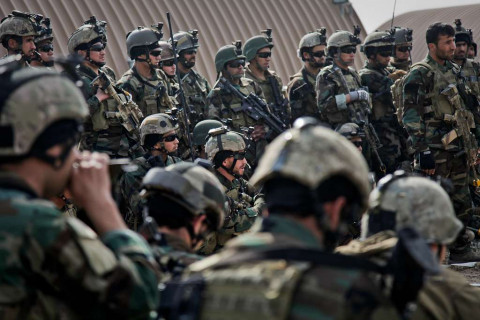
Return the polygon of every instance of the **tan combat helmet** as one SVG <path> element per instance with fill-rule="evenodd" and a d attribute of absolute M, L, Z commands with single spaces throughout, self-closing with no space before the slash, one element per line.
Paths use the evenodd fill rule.
<path fill-rule="evenodd" d="M 162 51 L 161 54 L 161 61 L 173 60 L 174 59 L 174 55 L 172 45 L 166 41 L 159 41 L 158 44 Z"/>
<path fill-rule="evenodd" d="M 179 128 L 178 124 L 173 117 L 167 114 L 163 113 L 157 113 L 159 114 L 154 114 L 146 117 L 142 122 L 140 126 L 140 133 L 141 145 L 144 146 L 145 144 L 145 140 L 146 136 L 151 135 L 157 135 L 161 136 L 173 130 L 177 130 Z"/>
<path fill-rule="evenodd" d="M 180 162 L 164 168 L 154 168 L 148 171 L 143 180 L 143 187 L 146 191 L 145 197 L 155 196 L 155 193 L 160 193 L 166 196 L 183 207 L 194 215 L 206 214 L 209 224 L 212 228 L 212 231 L 220 229 L 224 223 L 226 201 L 223 186 L 213 174 L 203 167 L 187 162 Z"/>
<path fill-rule="evenodd" d="M 249 181 L 258 187 L 267 181 L 276 177 L 291 179 L 313 191 L 324 181 L 333 176 L 342 176 L 349 180 L 356 188 L 360 195 L 362 210 L 366 210 L 370 188 L 368 180 L 368 167 L 361 153 L 346 139 L 334 131 L 318 126 L 307 124 L 286 131 L 276 138 L 267 148 L 254 174 Z"/>
<path fill-rule="evenodd" d="M 372 55 L 374 55 L 379 52 L 388 52 L 392 55 L 394 50 L 394 45 L 395 39 L 391 31 L 386 31 L 382 32 L 380 31 L 376 31 L 366 36 L 364 43 L 361 47 L 361 50 L 365 55 L 368 59 Z"/>
<path fill-rule="evenodd" d="M 207 154 L 209 160 L 213 162 L 215 157 L 218 152 L 223 151 L 228 151 L 237 152 L 245 150 L 246 146 L 244 139 L 237 133 L 230 131 L 225 127 L 221 127 L 219 128 L 213 129 L 208 132 L 210 136 L 207 141 L 205 146 L 205 150 Z"/>
<path fill-rule="evenodd" d="M 357 36 L 360 34 L 360 28 L 357 26 L 355 26 L 353 35 L 351 32 L 342 30 L 337 31 L 330 36 L 327 41 L 327 51 L 330 56 L 334 54 L 339 52 L 340 48 L 348 46 L 352 46 L 355 47 L 361 43 L 361 39 Z"/>
<path fill-rule="evenodd" d="M 15 57 L 3 59 L 0 69 L 4 72 L 0 75 L 0 81 L 4 89 L 0 94 L 0 125 L 3 143 L 0 147 L 0 157 L 7 157 L 27 155 L 38 136 L 54 123 L 61 120 L 75 120 L 80 123 L 88 114 L 88 107 L 81 92 L 74 83 L 57 72 L 44 69 L 35 69 L 27 68 L 17 71 L 10 69 L 14 64 Z"/>
<path fill-rule="evenodd" d="M 177 53 L 180 54 L 185 50 L 189 50 L 196 49 L 199 47 L 198 40 L 198 30 L 191 30 L 187 31 L 180 31 L 174 34 L 173 38 L 175 42 L 176 48 Z"/>
<path fill-rule="evenodd" d="M 428 243 L 443 244 L 447 245 L 453 242 L 462 228 L 462 223 L 456 218 L 453 206 L 447 193 L 440 185 L 426 178 L 406 175 L 400 170 L 392 175 L 388 175 L 380 180 L 377 187 L 370 195 L 370 210 L 362 219 L 362 237 L 366 237 L 385 230 L 391 230 L 398 231 L 406 227 L 414 229 Z"/>
<path fill-rule="evenodd" d="M 315 30 L 317 31 L 310 32 L 303 36 L 300 41 L 298 47 L 297 53 L 298 57 L 302 59 L 303 61 L 303 51 L 308 50 L 318 45 L 327 45 L 326 36 L 326 28 L 322 28 Z"/>
<path fill-rule="evenodd" d="M 86 50 L 87 50 L 91 42 L 99 38 L 100 41 L 106 44 L 107 40 L 106 31 L 106 27 L 107 23 L 105 21 L 97 20 L 95 16 L 92 16 L 89 20 L 85 21 L 83 25 L 73 32 L 70 36 L 67 43 L 68 50 L 70 54 L 74 54 L 79 46 L 84 45 Z"/>
<path fill-rule="evenodd" d="M 35 39 L 35 43 L 37 44 L 45 40 L 50 40 L 51 42 L 54 38 L 53 35 L 53 31 L 51 27 L 51 23 L 49 18 L 44 18 L 41 22 L 41 29 L 38 36 Z"/>
<path fill-rule="evenodd" d="M 41 15 L 17 11 L 15 10 L 10 14 L 1 20 L 0 27 L 0 40 L 5 48 L 7 43 L 3 43 L 7 36 L 18 36 L 22 37 L 31 36 L 39 36 L 41 29 L 40 21 L 44 18 Z"/>

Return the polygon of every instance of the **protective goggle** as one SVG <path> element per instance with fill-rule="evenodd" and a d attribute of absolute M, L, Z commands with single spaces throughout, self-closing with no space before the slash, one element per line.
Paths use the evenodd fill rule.
<path fill-rule="evenodd" d="M 172 142 L 177 139 L 178 141 L 179 137 L 177 134 L 172 134 L 174 135 L 170 135 L 163 138 L 163 141 L 166 142 Z"/>
<path fill-rule="evenodd" d="M 195 54 L 197 53 L 197 49 L 189 49 L 182 52 L 185 54 L 190 55 Z"/>
<path fill-rule="evenodd" d="M 241 160 L 245 159 L 246 155 L 246 152 L 245 151 L 242 151 L 238 152 L 234 152 L 233 155 L 234 159 L 237 160 Z"/>
<path fill-rule="evenodd" d="M 319 58 L 321 58 L 325 56 L 325 52 L 322 50 L 320 51 L 310 53 L 312 54 L 312 56 Z"/>
<path fill-rule="evenodd" d="M 240 66 L 244 67 L 245 65 L 245 60 L 243 59 L 240 59 L 232 61 L 227 64 L 230 68 L 239 68 Z"/>
<path fill-rule="evenodd" d="M 100 44 L 95 44 L 90 47 L 90 51 L 99 52 L 103 50 L 105 50 L 106 46 L 106 44 L 102 44 L 104 43 Z"/>
<path fill-rule="evenodd" d="M 271 57 L 272 53 L 270 52 L 260 52 L 262 53 L 257 53 L 257 56 L 260 58 L 267 58 Z"/>
<path fill-rule="evenodd" d="M 343 47 L 340 49 L 341 53 L 349 54 L 356 53 L 356 47 L 352 46 L 347 46 L 349 47 Z"/>
<path fill-rule="evenodd" d="M 55 51 L 54 50 L 53 44 L 45 44 L 47 45 L 43 45 L 38 48 L 38 51 L 43 52 Z"/>
<path fill-rule="evenodd" d="M 412 46 L 405 46 L 397 48 L 397 50 L 404 53 L 408 51 L 411 51 L 412 50 Z"/>
<path fill-rule="evenodd" d="M 173 66 L 174 64 L 174 60 L 172 59 L 170 60 L 168 60 L 162 61 L 162 65 L 165 66 Z"/>
<path fill-rule="evenodd" d="M 149 52 L 149 55 L 156 57 L 160 56 L 162 52 L 162 50 L 160 50 L 156 49 L 158 50 L 153 50 Z"/>

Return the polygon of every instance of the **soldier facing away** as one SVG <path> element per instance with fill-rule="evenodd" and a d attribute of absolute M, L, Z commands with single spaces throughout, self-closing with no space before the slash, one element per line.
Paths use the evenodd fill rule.
<path fill-rule="evenodd" d="M 0 268 L 1 272 L 0 287 L 4 297 L 0 303 L 0 312 L 3 318 L 16 319 L 90 319 L 123 318 L 148 319 L 151 311 L 156 309 L 158 297 L 155 264 L 152 253 L 143 239 L 127 229 L 110 194 L 110 181 L 108 175 L 108 157 L 97 153 L 79 153 L 75 147 L 81 132 L 81 122 L 88 114 L 88 108 L 81 92 L 69 79 L 55 72 L 44 69 L 24 68 L 20 71 L 0 75 L 3 90 L 0 95 L 2 142 L 0 150 L 0 244 L 1 250 Z M 48 199 L 64 191 L 66 187 L 70 190 L 75 202 L 84 208 L 95 230 L 88 227 L 78 219 L 63 216 Z"/>

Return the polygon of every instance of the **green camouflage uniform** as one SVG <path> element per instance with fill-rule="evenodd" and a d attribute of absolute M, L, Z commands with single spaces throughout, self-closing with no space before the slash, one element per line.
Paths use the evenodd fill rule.
<path fill-rule="evenodd" d="M 456 84 L 461 81 L 455 74 L 459 71 L 457 66 L 448 61 L 443 67 L 437 63 L 428 55 L 423 61 L 431 66 L 433 71 L 422 65 L 418 65 L 412 69 L 405 80 L 403 89 L 404 105 L 403 123 L 412 141 L 416 154 L 429 149 L 433 151 L 435 160 L 435 174 L 452 180 L 454 187 L 454 191 L 451 197 L 458 218 L 464 222 L 468 221 L 468 211 L 471 207 L 471 198 L 468 187 L 468 172 L 466 155 L 454 156 L 463 150 L 461 138 L 457 138 L 444 147 L 441 139 L 454 128 L 453 122 L 444 120 L 445 116 L 454 115 L 455 107 L 450 104 L 446 96 L 434 93 L 444 90 L 450 84 Z M 476 123 L 475 134 L 477 142 L 480 136 L 478 120 L 474 119 Z M 464 106 L 463 100 L 459 98 L 460 104 Z"/>
<path fill-rule="evenodd" d="M 303 67 L 298 73 L 290 77 L 290 81 L 287 88 L 288 96 L 290 103 L 292 123 L 296 119 L 303 116 L 307 116 L 319 118 L 319 114 L 316 99 L 315 86 L 316 76 L 311 74 Z"/>
<path fill-rule="evenodd" d="M 136 170 L 129 172 L 125 172 L 119 179 L 119 187 L 120 193 L 119 198 L 119 206 L 127 224 L 132 230 L 137 230 L 141 221 L 142 205 L 142 200 L 139 194 L 143 177 L 144 177 L 150 168 L 157 166 L 168 166 L 174 163 L 181 162 L 181 159 L 173 156 L 167 156 L 167 160 L 164 165 L 159 163 L 157 164 L 149 162 L 150 155 L 148 152 L 147 154 L 134 160 L 131 164 L 137 166 Z"/>
<path fill-rule="evenodd" d="M 1 257 L 0 261 L 2 301 L 0 303 L 0 314 L 3 319 L 109 319 L 123 318 L 148 319 L 150 311 L 156 309 L 158 299 L 156 269 L 152 254 L 147 245 L 139 236 L 130 231 L 112 231 L 103 235 L 101 239 L 87 226 L 75 218 L 66 218 L 51 202 L 39 198 L 29 186 L 14 173 L 0 172 L 0 200 L 3 213 L 0 218 L 1 238 Z"/>
<path fill-rule="evenodd" d="M 206 78 L 201 75 L 195 70 L 191 69 L 186 75 L 181 73 L 182 83 L 182 87 L 185 97 L 186 103 L 189 104 L 191 109 L 197 113 L 195 117 L 192 116 L 190 120 L 192 130 L 197 122 L 205 119 L 207 115 L 207 97 L 211 89 L 211 88 Z"/>
<path fill-rule="evenodd" d="M 191 265 L 185 274 L 189 276 L 203 276 L 206 285 L 201 296 L 201 308 L 199 312 L 199 319 L 317 319 L 398 319 L 388 301 L 374 285 L 365 272 L 347 263 L 342 267 L 334 264 L 322 263 L 316 264 L 298 259 L 257 259 L 242 262 L 240 258 L 233 263 L 224 262 L 239 255 L 267 250 L 283 249 L 312 250 L 312 254 L 318 253 L 333 256 L 324 252 L 322 246 L 316 237 L 305 227 L 294 220 L 278 215 L 274 215 L 263 221 L 262 232 L 245 234 L 233 240 L 218 254 Z M 340 257 L 348 260 L 351 257 Z M 218 263 L 224 264 L 218 267 Z"/>
<path fill-rule="evenodd" d="M 399 124 L 395 113 L 396 109 L 393 103 L 390 87 L 395 83 L 387 76 L 395 70 L 388 68 L 381 68 L 375 67 L 366 62 L 365 67 L 358 72 L 361 78 L 362 84 L 368 88 L 372 98 L 372 123 L 383 147 L 378 150 L 378 152 L 385 165 L 387 173 L 391 173 L 400 166 L 400 162 L 407 158 L 404 156 L 405 142 L 401 133 L 402 129 Z"/>
<path fill-rule="evenodd" d="M 203 254 L 211 254 L 221 249 L 227 241 L 239 234 L 247 232 L 252 226 L 259 215 L 260 217 L 265 206 L 263 195 L 258 193 L 247 181 L 242 178 L 236 178 L 231 182 L 217 171 L 214 173 L 224 187 L 226 196 L 228 197 L 230 210 L 227 215 L 222 229 L 209 235 L 204 246 L 200 251 Z"/>
<path fill-rule="evenodd" d="M 145 117 L 158 113 L 163 113 L 173 107 L 173 105 L 167 91 L 167 80 L 165 75 L 162 70 L 157 70 L 152 79 L 146 79 L 139 74 L 134 67 L 125 73 L 117 83 L 118 86 L 131 94 L 133 100 L 139 107 Z"/>
<path fill-rule="evenodd" d="M 97 87 L 91 87 L 91 81 L 98 76 L 94 71 L 82 64 L 76 69 L 83 82 L 88 97 L 87 102 L 89 108 L 90 114 L 84 123 L 84 131 L 80 143 L 80 150 L 96 151 L 106 153 L 112 158 L 119 158 L 131 156 L 139 147 L 138 143 L 125 129 L 117 118 L 106 118 L 103 112 L 118 112 L 117 102 L 111 97 L 101 102 L 96 98 Z M 110 68 L 105 66 L 100 69 L 105 72 L 114 82 L 116 77 L 114 71 Z"/>

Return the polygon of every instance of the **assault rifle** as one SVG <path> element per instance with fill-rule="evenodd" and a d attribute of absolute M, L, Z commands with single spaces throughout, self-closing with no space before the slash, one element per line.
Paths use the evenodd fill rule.
<path fill-rule="evenodd" d="M 283 97 L 282 96 L 278 87 L 278 82 L 275 77 L 269 75 L 268 80 L 272 89 L 272 91 L 274 98 L 274 103 L 271 104 L 272 106 L 273 111 L 278 118 L 282 120 L 283 123 L 287 126 L 289 125 L 290 121 L 288 114 L 286 111 L 289 102 L 287 98 Z"/>
<path fill-rule="evenodd" d="M 97 86 L 112 97 L 118 104 L 118 112 L 105 111 L 105 118 L 116 118 L 120 120 L 122 124 L 129 133 L 136 132 L 138 135 L 138 129 L 144 116 L 138 106 L 132 100 L 131 94 L 113 85 L 109 77 L 101 70 L 98 71 L 98 76 L 92 80 L 91 86 Z M 119 94 L 123 94 L 122 98 Z"/>
<path fill-rule="evenodd" d="M 218 84 L 220 88 L 237 97 L 242 100 L 242 110 L 247 113 L 248 116 L 257 121 L 263 120 L 268 127 L 277 135 L 280 134 L 288 128 L 276 115 L 270 113 L 268 106 L 263 100 L 253 93 L 246 95 L 241 92 L 237 89 L 224 77 L 220 77 Z"/>

